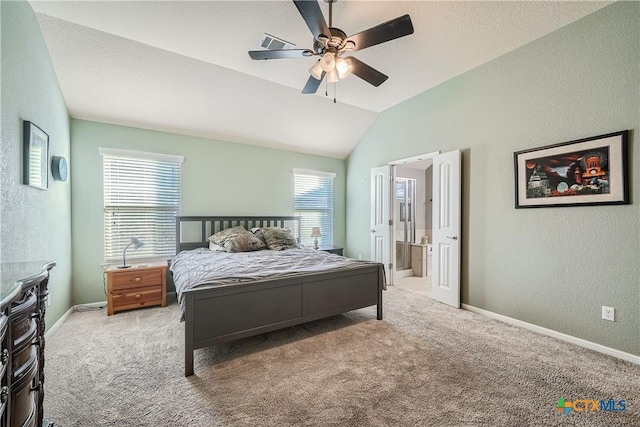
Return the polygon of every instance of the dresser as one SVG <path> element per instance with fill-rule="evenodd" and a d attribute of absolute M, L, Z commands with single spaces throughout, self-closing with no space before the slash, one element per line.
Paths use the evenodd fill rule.
<path fill-rule="evenodd" d="M 151 263 L 134 265 L 129 268 L 122 269 L 112 266 L 106 270 L 108 315 L 110 316 L 119 311 L 152 306 L 166 307 L 166 286 L 167 264 L 163 263 Z"/>
<path fill-rule="evenodd" d="M 2 347 L 0 351 L 0 426 L 5 427 L 18 427 L 53 426 L 52 422 L 45 420 L 43 412 L 44 386 L 45 315 L 48 296 L 49 271 L 55 266 L 55 262 L 25 262 L 23 263 L 0 263 L 0 336 L 2 340 Z"/>

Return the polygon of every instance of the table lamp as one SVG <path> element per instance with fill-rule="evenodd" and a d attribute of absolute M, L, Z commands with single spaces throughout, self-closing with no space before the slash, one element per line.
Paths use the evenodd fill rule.
<path fill-rule="evenodd" d="M 314 237 L 314 249 L 318 249 L 319 248 L 318 241 L 318 237 L 320 237 L 322 236 L 319 227 L 312 227 L 311 237 Z"/>
<path fill-rule="evenodd" d="M 126 252 L 128 248 L 132 245 L 134 245 L 134 249 L 138 249 L 143 246 L 144 246 L 144 242 L 140 241 L 137 237 L 132 237 L 130 243 L 124 248 L 123 253 L 123 261 L 122 265 L 118 266 L 118 268 L 129 268 L 132 266 L 126 264 Z"/>

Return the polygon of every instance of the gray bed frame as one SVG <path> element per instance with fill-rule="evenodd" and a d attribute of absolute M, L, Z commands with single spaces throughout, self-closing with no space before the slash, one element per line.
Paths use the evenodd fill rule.
<path fill-rule="evenodd" d="M 385 280 L 382 264 L 368 263 L 352 269 L 303 274 L 294 277 L 275 279 L 264 279 L 230 285 L 203 285 L 183 292 L 183 308 L 185 315 L 185 376 L 194 375 L 194 350 L 212 345 L 280 329 L 370 306 L 377 305 L 377 319 L 382 320 L 382 292 Z M 177 216 L 176 221 L 176 252 L 208 246 L 208 237 L 215 232 L 240 225 L 246 228 L 275 226 L 291 228 L 299 239 L 301 217 L 231 217 L 209 216 Z M 197 229 L 194 234 L 198 234 L 199 241 L 183 242 L 189 224 Z"/>

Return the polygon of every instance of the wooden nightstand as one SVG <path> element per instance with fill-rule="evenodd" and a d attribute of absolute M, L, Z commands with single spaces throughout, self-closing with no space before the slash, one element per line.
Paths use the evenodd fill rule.
<path fill-rule="evenodd" d="M 118 311 L 138 308 L 159 305 L 164 308 L 167 304 L 166 299 L 166 278 L 167 268 L 166 261 L 162 263 L 151 263 L 134 265 L 130 268 L 122 269 L 113 266 L 106 270 L 107 280 L 107 296 L 108 308 L 107 313 L 109 316 Z"/>
<path fill-rule="evenodd" d="M 319 250 L 327 252 L 338 255 L 343 256 L 343 248 L 339 247 L 331 246 L 319 246 Z"/>

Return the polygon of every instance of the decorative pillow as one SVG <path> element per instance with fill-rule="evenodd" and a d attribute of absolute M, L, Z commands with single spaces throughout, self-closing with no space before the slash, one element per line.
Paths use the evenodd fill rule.
<path fill-rule="evenodd" d="M 252 233 L 241 226 L 235 227 L 223 230 L 209 237 L 209 241 L 224 248 L 228 252 L 242 252 L 259 250 L 265 248 L 266 244 Z"/>
<path fill-rule="evenodd" d="M 263 230 L 271 229 L 287 233 L 291 233 L 291 229 L 288 227 L 283 228 L 279 227 L 253 227 L 255 228 L 251 228 L 251 231 L 254 235 L 260 239 L 268 246 L 264 236 L 263 234 Z"/>
<path fill-rule="evenodd" d="M 297 240 L 289 230 L 277 227 L 261 228 L 255 233 L 262 236 L 268 248 L 272 250 L 281 250 L 299 247 Z"/>
<path fill-rule="evenodd" d="M 211 251 L 220 252 L 226 252 L 226 249 L 223 247 L 219 245 L 212 242 L 209 243 L 209 248 Z"/>

